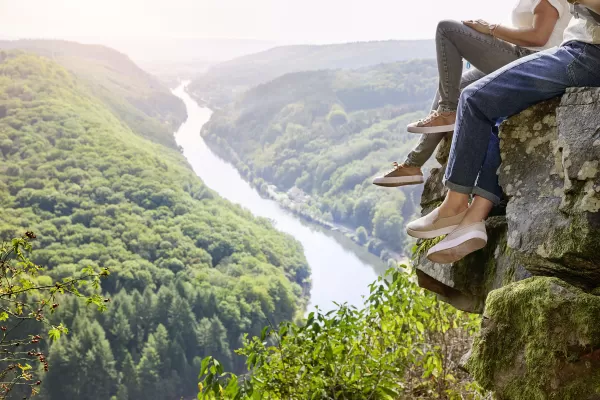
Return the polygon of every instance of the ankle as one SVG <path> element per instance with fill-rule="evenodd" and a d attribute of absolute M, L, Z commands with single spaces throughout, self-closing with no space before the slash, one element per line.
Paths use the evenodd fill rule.
<path fill-rule="evenodd" d="M 476 223 L 485 221 L 485 219 L 478 215 L 476 215 L 472 213 L 467 212 L 464 217 L 460 224 L 460 226 L 464 226 L 471 225 Z"/>
<path fill-rule="evenodd" d="M 454 204 L 444 202 L 439 208 L 439 213 L 440 217 L 444 218 L 456 216 L 456 215 L 460 214 L 468 209 L 468 204 L 459 204 L 461 203 Z"/>

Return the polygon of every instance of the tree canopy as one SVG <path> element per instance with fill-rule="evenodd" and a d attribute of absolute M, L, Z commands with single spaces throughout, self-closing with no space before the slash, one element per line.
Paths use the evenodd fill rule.
<path fill-rule="evenodd" d="M 72 327 L 70 334 L 54 345 L 42 344 L 48 353 L 49 375 L 42 379 L 42 398 L 49 400 L 90 399 L 170 399 L 195 395 L 200 357 L 215 354 L 230 368 L 240 371 L 243 363 L 231 352 L 240 345 L 243 332 L 259 333 L 262 325 L 294 319 L 305 305 L 309 272 L 300 243 L 272 228 L 271 223 L 221 199 L 197 178 L 179 151 L 143 134 L 145 121 L 124 120 L 111 101 L 98 94 L 88 82 L 49 59 L 26 53 L 0 51 L 0 154 L 2 161 L 0 180 L 0 236 L 7 239 L 30 228 L 39 236 L 31 260 L 46 268 L 37 279 L 47 283 L 76 275 L 84 267 L 110 268 L 111 276 L 102 282 L 102 295 L 112 300 L 105 314 L 65 298 L 51 320 Z"/>

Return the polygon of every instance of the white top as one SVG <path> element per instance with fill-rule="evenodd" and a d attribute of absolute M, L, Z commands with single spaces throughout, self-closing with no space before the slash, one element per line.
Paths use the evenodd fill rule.
<path fill-rule="evenodd" d="M 541 47 L 528 47 L 529 49 L 538 51 L 560 45 L 563 40 L 563 34 L 571 19 L 571 15 L 569 12 L 569 6 L 566 0 L 547 0 L 558 12 L 559 18 L 547 43 Z M 512 23 L 514 27 L 524 29 L 530 28 L 533 26 L 535 10 L 542 0 L 519 0 L 512 13 Z"/>
<path fill-rule="evenodd" d="M 584 18 L 578 18 L 578 12 L 571 6 L 571 13 L 574 15 L 568 27 L 564 33 L 563 43 L 575 40 L 587 43 L 596 44 L 600 44 L 600 25 Z"/>

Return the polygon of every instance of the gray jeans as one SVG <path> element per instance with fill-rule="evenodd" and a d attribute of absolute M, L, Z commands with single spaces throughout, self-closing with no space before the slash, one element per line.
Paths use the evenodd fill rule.
<path fill-rule="evenodd" d="M 520 58 L 533 53 L 533 51 L 478 32 L 457 21 L 441 21 L 438 25 L 436 36 L 437 59 L 439 75 L 439 87 L 432 105 L 432 110 L 449 111 L 456 111 L 461 90 L 472 83 L 506 65 Z M 407 165 L 421 167 L 429 160 L 440 142 L 448 133 L 422 134 L 418 144 L 408 155 L 405 161 Z M 475 67 L 463 73 L 463 59 L 468 61 Z"/>

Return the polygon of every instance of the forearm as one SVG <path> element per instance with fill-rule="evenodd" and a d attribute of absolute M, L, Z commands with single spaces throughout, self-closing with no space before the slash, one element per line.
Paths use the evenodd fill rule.
<path fill-rule="evenodd" d="M 575 1 L 576 4 L 580 4 L 587 7 L 591 10 L 598 14 L 600 14 L 600 0 L 578 0 L 580 1 Z M 573 1 L 568 1 L 571 2 Z"/>
<path fill-rule="evenodd" d="M 494 36 L 505 41 L 516 45 L 528 47 L 541 47 L 545 45 L 547 41 L 547 36 L 533 28 L 529 29 L 519 29 L 498 25 L 494 30 Z"/>

